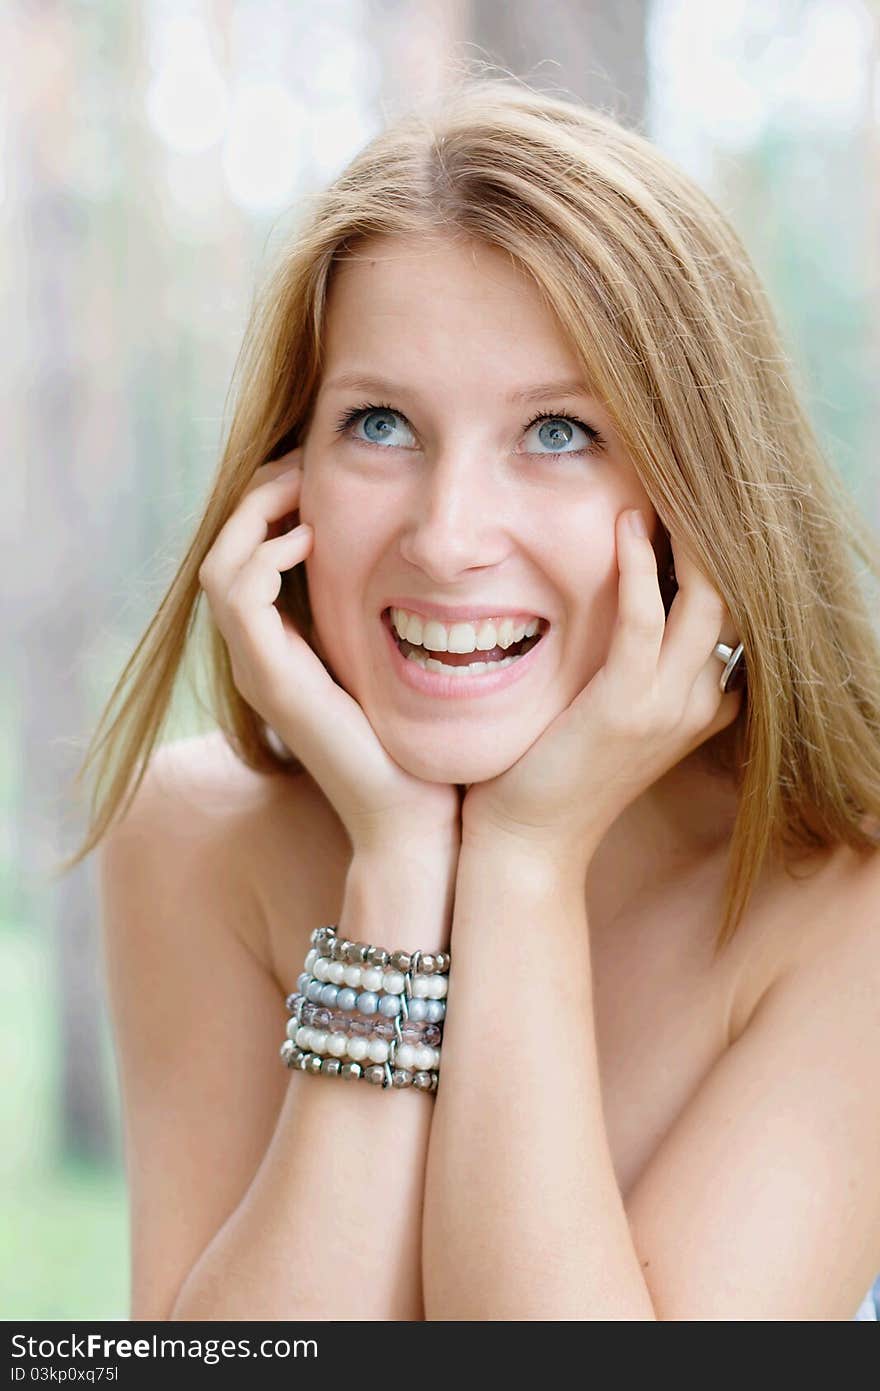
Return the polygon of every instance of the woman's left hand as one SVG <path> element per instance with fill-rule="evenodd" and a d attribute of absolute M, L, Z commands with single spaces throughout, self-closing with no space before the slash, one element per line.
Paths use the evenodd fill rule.
<path fill-rule="evenodd" d="M 673 766 L 736 719 L 743 699 L 743 690 L 720 692 L 723 664 L 713 650 L 716 643 L 737 644 L 725 603 L 680 543 L 671 538 L 678 588 L 667 619 L 659 587 L 656 557 L 650 539 L 632 532 L 625 511 L 617 520 L 616 541 L 619 572 L 619 599 L 617 621 L 605 664 L 520 759 L 500 775 L 469 787 L 462 802 L 463 843 L 501 836 L 525 850 L 536 849 L 563 864 L 588 863 L 593 851 L 624 808 Z"/>

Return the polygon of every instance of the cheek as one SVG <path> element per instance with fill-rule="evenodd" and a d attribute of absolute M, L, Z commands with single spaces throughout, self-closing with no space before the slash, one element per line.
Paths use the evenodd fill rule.
<path fill-rule="evenodd" d="M 388 530 L 388 495 L 359 485 L 358 481 L 343 469 L 319 465 L 304 474 L 300 502 L 300 519 L 314 527 L 315 536 L 313 554 L 323 562 L 328 552 L 354 560 L 378 548 Z"/>
<path fill-rule="evenodd" d="M 382 553 L 388 528 L 381 514 L 376 515 L 376 499 L 367 500 L 356 495 L 357 490 L 342 485 L 342 480 L 328 472 L 304 477 L 300 503 L 300 519 L 314 527 L 314 539 L 311 552 L 304 562 L 311 610 L 320 647 L 341 675 L 363 635 L 364 598 L 370 578 Z"/>

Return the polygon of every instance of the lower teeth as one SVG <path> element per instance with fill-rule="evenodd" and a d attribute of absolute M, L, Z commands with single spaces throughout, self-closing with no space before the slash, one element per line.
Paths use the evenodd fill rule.
<path fill-rule="evenodd" d="M 472 676 L 510 666 L 527 653 L 523 652 L 498 660 L 488 661 L 478 661 L 467 664 L 455 664 L 445 663 L 430 657 L 416 649 L 410 648 L 404 655 L 406 660 L 414 662 L 424 670 L 455 676 Z M 529 651 L 536 644 L 532 642 L 525 651 Z"/>

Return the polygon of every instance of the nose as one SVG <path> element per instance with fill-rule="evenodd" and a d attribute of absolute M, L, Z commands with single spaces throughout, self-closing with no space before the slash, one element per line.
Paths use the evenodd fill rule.
<path fill-rule="evenodd" d="M 510 497 L 505 498 L 502 486 L 492 481 L 486 460 L 475 459 L 472 450 L 451 450 L 427 467 L 413 488 L 409 513 L 400 542 L 401 557 L 439 583 L 450 581 L 469 569 L 491 567 L 500 563 L 509 550 L 508 530 Z"/>

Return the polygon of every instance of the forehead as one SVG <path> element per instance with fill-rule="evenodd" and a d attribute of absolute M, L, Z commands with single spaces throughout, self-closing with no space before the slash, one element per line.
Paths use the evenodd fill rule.
<path fill-rule="evenodd" d="M 520 377 L 540 360 L 546 375 L 577 375 L 579 364 L 535 281 L 503 251 L 476 240 L 435 235 L 417 238 L 375 238 L 356 247 L 335 267 L 328 296 L 324 345 L 325 369 L 343 364 L 376 365 L 379 358 L 388 368 L 428 363 L 436 369 L 438 359 L 469 366 L 487 356 L 508 355 L 511 374 Z"/>

